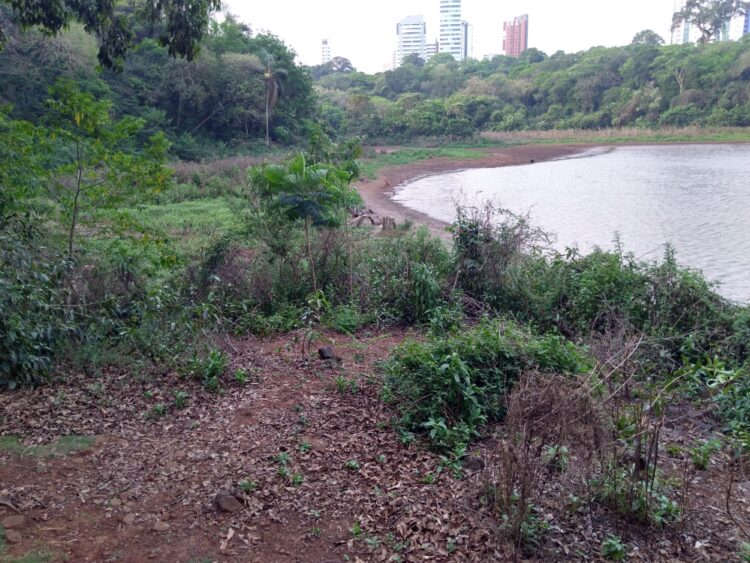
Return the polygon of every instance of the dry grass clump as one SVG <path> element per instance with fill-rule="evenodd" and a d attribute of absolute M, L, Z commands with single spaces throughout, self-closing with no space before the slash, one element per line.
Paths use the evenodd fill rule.
<path fill-rule="evenodd" d="M 504 439 L 500 440 L 490 453 L 485 474 L 485 488 L 490 502 L 503 524 L 503 530 L 519 548 L 527 549 L 536 546 L 542 523 L 534 516 L 534 507 L 552 477 L 574 481 L 585 483 L 599 461 L 604 459 L 606 447 L 611 443 L 604 416 L 599 405 L 585 382 L 562 376 L 533 372 L 524 374 L 507 398 L 507 415 L 504 427 Z"/>

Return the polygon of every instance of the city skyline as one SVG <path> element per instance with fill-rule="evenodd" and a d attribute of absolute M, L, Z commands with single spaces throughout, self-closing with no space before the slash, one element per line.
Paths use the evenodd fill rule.
<path fill-rule="evenodd" d="M 291 18 L 289 6 L 282 2 L 265 5 L 249 5 L 238 0 L 225 0 L 225 9 L 252 26 L 255 33 L 266 29 L 278 36 L 297 52 L 299 63 L 317 66 L 321 61 L 321 39 L 329 39 L 332 57 L 346 57 L 357 69 L 367 72 L 378 72 L 391 67 L 397 38 L 394 33 L 397 23 L 410 15 L 423 15 L 426 23 L 428 44 L 440 36 L 439 0 L 384 0 L 372 7 L 343 0 L 320 0 L 315 3 L 294 3 L 295 15 Z M 461 21 L 467 21 L 472 27 L 473 56 L 477 58 L 502 52 L 503 31 L 502 24 L 520 14 L 528 14 L 534 23 L 528 46 L 551 54 L 559 50 L 575 52 L 599 45 L 610 46 L 628 44 L 635 34 L 644 29 L 652 29 L 669 42 L 674 0 L 631 0 L 628 10 L 616 18 L 611 17 L 611 5 L 602 6 L 602 2 L 571 0 L 563 4 L 546 0 L 507 0 L 500 5 L 482 0 L 461 0 Z"/>

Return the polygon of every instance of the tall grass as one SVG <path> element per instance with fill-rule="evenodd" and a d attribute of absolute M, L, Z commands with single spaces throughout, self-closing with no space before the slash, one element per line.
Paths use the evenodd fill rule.
<path fill-rule="evenodd" d="M 684 128 L 672 127 L 662 127 L 658 129 L 628 128 L 616 128 L 600 130 L 574 130 L 524 131 L 502 132 L 485 132 L 480 135 L 485 140 L 508 143 L 555 143 L 559 144 L 574 143 L 593 143 L 662 142 L 750 142 L 750 128 L 742 127 L 700 127 L 693 126 Z"/>

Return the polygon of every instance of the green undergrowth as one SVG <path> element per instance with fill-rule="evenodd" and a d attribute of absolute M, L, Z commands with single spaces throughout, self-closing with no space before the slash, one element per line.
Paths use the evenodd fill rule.
<path fill-rule="evenodd" d="M 441 450 L 454 450 L 462 447 L 478 435 L 484 424 L 501 420 L 505 412 L 505 395 L 526 370 L 536 370 L 570 374 L 584 373 L 592 367 L 592 361 L 582 349 L 554 334 L 538 335 L 512 321 L 484 320 L 475 327 L 454 335 L 430 337 L 426 342 L 408 341 L 396 348 L 386 366 L 385 397 L 399 402 L 402 416 L 399 424 L 408 431 L 427 433 L 433 445 Z"/>
<path fill-rule="evenodd" d="M 60 437 L 50 444 L 42 445 L 27 446 L 23 445 L 20 438 L 16 436 L 0 436 L 0 451 L 8 452 L 18 456 L 45 458 L 62 457 L 78 451 L 84 450 L 91 447 L 95 441 L 94 437 L 70 435 Z"/>
<path fill-rule="evenodd" d="M 4 554 L 4 540 L 0 540 L 0 562 L 5 563 L 46 563 L 53 561 L 54 557 L 52 553 L 46 550 L 36 550 L 17 557 Z M 2 528 L 0 528 L 0 537 L 2 537 Z"/>
<path fill-rule="evenodd" d="M 183 254 L 195 254 L 218 238 L 242 226 L 238 208 L 243 204 L 234 198 L 216 197 L 215 198 L 190 200 L 172 203 L 142 205 L 130 210 L 138 216 L 146 229 L 166 235 L 176 248 Z"/>

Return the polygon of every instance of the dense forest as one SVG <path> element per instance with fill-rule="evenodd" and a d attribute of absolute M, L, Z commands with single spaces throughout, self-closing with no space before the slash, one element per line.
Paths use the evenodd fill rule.
<path fill-rule="evenodd" d="M 195 62 L 174 58 L 144 30 L 126 59 L 121 73 L 96 71 L 96 42 L 79 27 L 51 39 L 35 32 L 19 33 L 7 8 L 2 8 L 10 40 L 0 55 L 0 101 L 11 105 L 14 118 L 35 120 L 43 115 L 49 88 L 61 77 L 68 77 L 96 97 L 110 99 L 115 115 L 143 118 L 146 131 L 167 131 L 174 156 L 194 160 L 221 154 L 263 150 L 267 100 L 271 138 L 278 145 L 301 145 L 321 123 L 332 137 L 361 136 L 366 142 L 405 141 L 421 138 L 468 138 L 479 132 L 564 129 L 600 129 L 624 127 L 750 126 L 750 40 L 694 45 L 664 46 L 661 38 L 652 32 L 640 32 L 629 46 L 607 48 L 598 46 L 583 52 L 546 54 L 531 48 L 518 59 L 497 56 L 490 60 L 455 62 L 450 55 L 440 54 L 425 62 L 415 56 L 396 69 L 371 76 L 358 71 L 343 57 L 311 69 L 295 63 L 295 52 L 271 34 L 254 35 L 249 27 L 230 15 L 220 22 L 213 21 Z"/>
<path fill-rule="evenodd" d="M 0 559 L 21 561 L 134 560 L 216 561 L 239 560 L 468 561 L 626 559 L 630 552 L 645 560 L 750 560 L 750 533 L 745 523 L 750 435 L 750 306 L 724 298 L 700 272 L 682 266 L 669 244 L 659 260 L 643 260 L 621 248 L 559 251 L 530 219 L 493 205 L 458 206 L 455 221 L 439 233 L 369 211 L 354 183 L 367 171 L 384 175 L 390 165 L 438 156 L 539 149 L 465 142 L 480 132 L 704 125 L 750 126 L 750 41 L 667 47 L 652 32 L 639 33 L 632 45 L 548 56 L 532 48 L 521 57 L 458 63 L 443 54 L 371 77 L 341 58 L 317 67 L 302 67 L 285 42 L 269 33 L 256 34 L 232 16 L 210 21 L 212 1 L 195 0 L 196 16 L 182 20 L 179 0 L 142 3 L 165 11 L 127 19 L 129 4 L 50 1 L 67 17 L 53 18 L 34 1 L 0 2 L 0 268 Z M 423 141 L 440 148 L 371 149 L 364 159 L 362 143 Z"/>
<path fill-rule="evenodd" d="M 529 49 L 518 59 L 501 56 L 488 60 L 469 60 L 457 64 L 449 55 L 439 54 L 426 63 L 417 57 L 394 70 L 372 76 L 356 72 L 332 73 L 318 79 L 322 115 L 334 130 L 381 139 L 407 139 L 422 136 L 468 137 L 478 131 L 514 131 L 532 129 L 598 129 L 628 126 L 651 128 L 664 126 L 713 125 L 750 126 L 750 40 L 703 45 L 663 46 L 658 36 L 639 34 L 633 44 L 623 47 L 596 47 L 580 53 L 558 52 L 549 56 L 535 49 Z"/>

